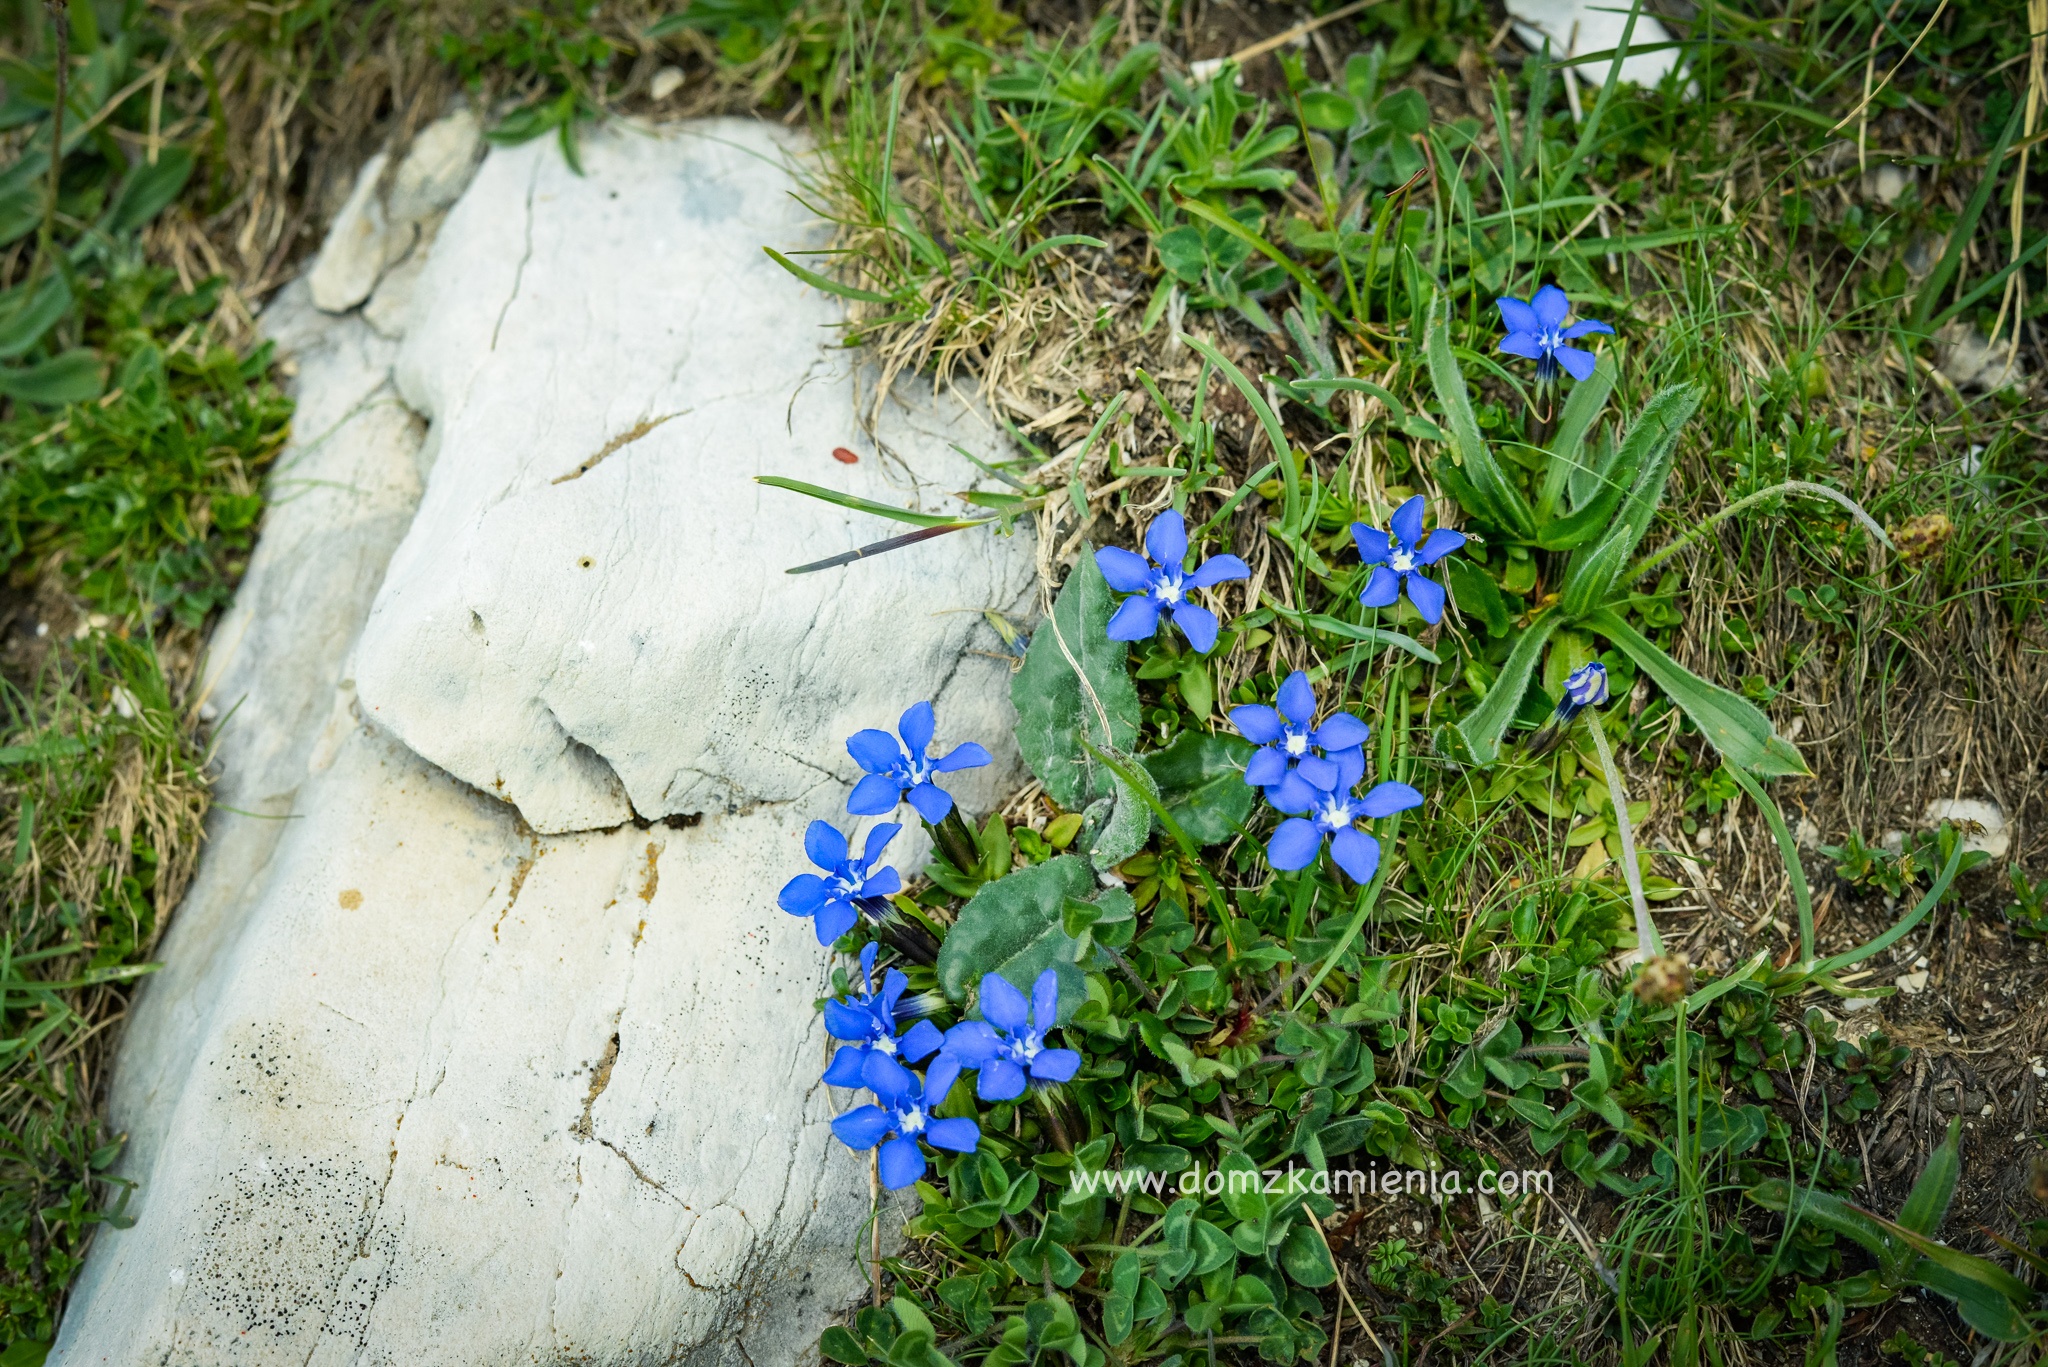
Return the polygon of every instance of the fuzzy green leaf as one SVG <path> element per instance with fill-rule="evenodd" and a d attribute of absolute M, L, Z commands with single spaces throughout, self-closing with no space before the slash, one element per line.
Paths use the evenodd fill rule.
<path fill-rule="evenodd" d="M 1087 548 L 1062 589 L 1050 619 L 1040 624 L 1012 685 L 1012 699 L 1017 715 L 1016 736 L 1021 754 L 1050 797 L 1067 811 L 1080 811 L 1097 798 L 1112 794 L 1109 769 L 1087 753 L 1081 742 L 1086 737 L 1115 752 L 1128 749 L 1137 736 L 1141 707 L 1126 665 L 1127 645 L 1106 637 L 1106 626 L 1114 608 L 1109 589 Z"/>
<path fill-rule="evenodd" d="M 1249 815 L 1256 792 L 1243 781 L 1243 769 L 1254 748 L 1239 738 L 1187 731 L 1162 751 L 1141 756 L 1139 762 L 1159 786 L 1159 796 L 1176 823 L 1198 845 L 1213 845 L 1233 838 Z"/>
<path fill-rule="evenodd" d="M 1082 859 L 1065 854 L 983 886 L 968 902 L 942 944 L 936 966 L 940 987 L 956 1003 L 989 972 L 997 972 L 1028 995 L 1037 977 L 1049 966 L 1057 972 L 1060 985 L 1060 1017 L 1063 1023 L 1087 998 L 1086 984 L 1076 962 L 1083 949 L 1079 941 L 1064 932 L 1063 915 L 1068 899 L 1085 900 L 1095 889 L 1095 879 Z"/>

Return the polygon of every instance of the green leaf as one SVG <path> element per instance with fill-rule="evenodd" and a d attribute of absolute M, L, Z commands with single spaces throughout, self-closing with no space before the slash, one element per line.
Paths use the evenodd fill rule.
<path fill-rule="evenodd" d="M 792 491 L 850 510 L 863 512 L 924 528 L 934 528 L 973 524 L 954 515 L 927 514 L 896 507 L 800 481 L 777 476 L 756 476 L 755 481 L 760 484 Z M 995 519 L 987 518 L 977 521 L 988 522 Z"/>
<path fill-rule="evenodd" d="M 90 349 L 74 349 L 36 365 L 20 368 L 0 367 L 0 393 L 24 402 L 53 407 L 69 403 L 90 401 L 102 393 L 102 380 L 99 356 Z"/>
<path fill-rule="evenodd" d="M 1491 577 L 1477 564 L 1464 556 L 1456 556 L 1446 561 L 1446 572 L 1454 602 L 1460 611 L 1483 622 L 1489 636 L 1496 637 L 1506 635 L 1512 626 L 1512 618 L 1500 590 Z"/>
<path fill-rule="evenodd" d="M 1688 716 L 1724 759 L 1759 776 L 1807 775 L 1809 771 L 1793 745 L 1775 734 L 1767 717 L 1750 702 L 1691 673 L 1609 609 L 1603 608 L 1588 615 L 1586 625 L 1607 638 L 1649 676 Z"/>
<path fill-rule="evenodd" d="M 1102 1307 L 1102 1328 L 1104 1341 L 1112 1346 L 1121 1344 L 1129 1337 L 1134 1326 L 1135 1303 L 1141 1279 L 1140 1255 L 1134 1250 L 1121 1254 L 1113 1264 L 1110 1280 L 1110 1288 Z"/>
<path fill-rule="evenodd" d="M 72 294 L 63 272 L 52 270 L 31 292 L 26 284 L 0 294 L 0 358 L 11 359 L 29 351 L 72 306 Z"/>
<path fill-rule="evenodd" d="M 1697 385 L 1670 386 L 1652 397 L 1625 437 L 1617 464 L 1635 469 L 1634 480 L 1608 532 L 1590 548 L 1583 548 L 1573 554 L 1560 592 L 1567 612 L 1580 616 L 1609 597 L 1661 502 L 1672 468 L 1677 442 L 1685 423 L 1697 409 L 1703 393 Z"/>
<path fill-rule="evenodd" d="M 764 246 L 763 251 L 797 278 L 819 290 L 845 298 L 872 303 L 891 303 L 895 301 L 889 296 L 847 285 L 799 265 L 775 249 Z"/>
<path fill-rule="evenodd" d="M 1960 1175 L 1960 1158 L 1958 1144 L 1960 1117 L 1952 1117 L 1945 1140 L 1934 1150 L 1899 1211 L 1897 1223 L 1914 1232 L 1931 1238 L 1937 1235 L 1949 1209 Z"/>
<path fill-rule="evenodd" d="M 1374 108 L 1374 122 L 1388 125 L 1402 134 L 1412 136 L 1422 133 L 1428 127 L 1430 114 L 1427 101 L 1420 91 L 1410 88 L 1392 92 L 1380 100 Z"/>
<path fill-rule="evenodd" d="M 1356 105 L 1344 95 L 1328 90 L 1307 90 L 1299 96 L 1302 119 L 1309 127 L 1327 131 L 1347 131 L 1358 119 L 1359 111 Z"/>
<path fill-rule="evenodd" d="M 819 1351 L 822 1356 L 845 1367 L 863 1367 L 870 1359 L 858 1342 L 848 1330 L 839 1326 L 831 1326 L 824 1330 L 819 1343 Z"/>
<path fill-rule="evenodd" d="M 1139 761 L 1158 785 L 1160 799 L 1181 829 L 1199 845 L 1214 845 L 1231 839 L 1249 816 L 1256 791 L 1244 782 L 1242 770 L 1255 748 L 1239 738 L 1186 731 L 1163 750 L 1139 757 Z"/>
<path fill-rule="evenodd" d="M 1097 800 L 1111 803 L 1110 812 L 1089 846 L 1090 861 L 1097 870 L 1108 870 L 1130 858 L 1143 848 L 1150 836 L 1153 824 L 1152 807 L 1135 786 L 1114 773 L 1111 777 L 1113 793 L 1111 798 Z M 1151 777 L 1140 767 L 1136 767 L 1136 775 L 1141 783 L 1152 784 Z M 1156 788 L 1148 794 L 1156 803 L 1159 797 Z"/>
<path fill-rule="evenodd" d="M 1426 350 L 1431 379 L 1458 458 L 1460 470 L 1480 496 L 1487 519 L 1519 539 L 1533 538 L 1534 518 L 1521 493 L 1498 464 L 1482 436 L 1473 411 L 1466 382 L 1452 352 L 1447 325 L 1438 317 L 1431 324 Z"/>
<path fill-rule="evenodd" d="M 1283 1269 L 1293 1281 L 1304 1287 L 1317 1288 L 1328 1286 L 1336 1280 L 1337 1271 L 1324 1240 L 1304 1223 L 1297 1221 L 1280 1245 L 1279 1260 Z"/>
<path fill-rule="evenodd" d="M 175 199 L 191 176 L 195 163 L 193 153 L 180 145 L 160 148 L 155 164 L 145 161 L 137 163 L 125 179 L 110 213 L 108 227 L 113 234 L 122 235 L 135 231 L 152 220 Z"/>
<path fill-rule="evenodd" d="M 1516 640 L 1495 681 L 1477 706 L 1454 727 L 1472 763 L 1488 767 L 1498 759 L 1502 738 L 1517 713 L 1547 641 L 1564 619 L 1559 613 L 1549 611 L 1528 626 Z"/>
<path fill-rule="evenodd" d="M 1060 1018 L 1063 1023 L 1087 999 L 1086 983 L 1076 963 L 1082 945 L 1063 929 L 1063 913 L 1068 900 L 1086 900 L 1096 884 L 1087 864 L 1076 856 L 1062 855 L 983 886 L 966 904 L 941 946 L 936 965 L 940 987 L 956 1003 L 989 972 L 997 972 L 1027 994 L 1047 966 L 1056 970 L 1060 985 Z"/>
<path fill-rule="evenodd" d="M 1137 692 L 1127 670 L 1127 645 L 1107 639 L 1106 628 L 1115 604 L 1087 547 L 1061 591 L 1050 618 L 1038 625 L 1022 667 L 1012 680 L 1012 699 L 1017 715 L 1015 734 L 1021 753 L 1049 797 L 1068 811 L 1080 811 L 1096 798 L 1112 794 L 1109 769 L 1086 753 L 1080 740 L 1091 737 L 1110 750 L 1127 750 L 1136 739 L 1141 714 Z"/>

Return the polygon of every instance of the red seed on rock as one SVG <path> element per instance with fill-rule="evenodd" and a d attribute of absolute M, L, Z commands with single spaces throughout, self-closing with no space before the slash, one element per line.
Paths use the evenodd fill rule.
<path fill-rule="evenodd" d="M 834 447 L 832 452 L 833 458 L 841 463 L 850 465 L 858 462 L 859 458 L 855 452 L 845 447 Z"/>

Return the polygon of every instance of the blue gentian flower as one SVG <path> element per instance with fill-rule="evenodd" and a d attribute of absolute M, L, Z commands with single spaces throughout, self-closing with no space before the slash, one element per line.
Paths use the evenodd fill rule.
<path fill-rule="evenodd" d="M 977 1122 L 967 1118 L 935 1119 L 929 1112 L 944 1101 L 961 1071 L 961 1063 L 946 1052 L 937 1055 L 921 1080 L 893 1057 L 872 1051 L 864 1062 L 862 1083 L 874 1093 L 879 1104 L 862 1105 L 832 1120 L 833 1133 L 853 1150 L 866 1150 L 881 1142 L 878 1166 L 881 1185 L 892 1191 L 911 1185 L 923 1175 L 927 1164 L 919 1140 L 938 1148 L 959 1152 L 975 1152 L 980 1137 Z"/>
<path fill-rule="evenodd" d="M 1565 680 L 1561 697 L 1550 720 L 1529 739 L 1524 751 L 1532 757 L 1538 757 L 1554 748 L 1571 722 L 1584 708 L 1604 705 L 1610 696 L 1607 669 L 1599 661 L 1593 661 L 1574 670 Z"/>
<path fill-rule="evenodd" d="M 813 821 L 806 831 L 805 850 L 812 862 L 825 871 L 823 875 L 804 873 L 788 881 L 778 897 L 778 906 L 794 915 L 813 917 L 819 944 L 830 945 L 854 925 L 862 910 L 877 918 L 882 910 L 878 904 L 902 888 L 902 878 L 894 867 L 874 868 L 884 849 L 902 829 L 897 823 L 880 823 L 869 832 L 861 858 L 851 858 L 846 837 L 826 821 Z"/>
<path fill-rule="evenodd" d="M 1364 773 L 1363 751 L 1346 751 L 1337 761 L 1341 779 L 1334 789 L 1318 792 L 1303 814 L 1282 821 L 1267 844 L 1268 863 L 1276 870 L 1290 871 L 1304 868 L 1316 861 L 1327 835 L 1332 856 L 1339 867 L 1361 885 L 1370 881 L 1378 867 L 1382 851 L 1376 838 L 1354 826 L 1355 820 L 1383 817 L 1418 806 L 1423 801 L 1421 794 L 1408 784 L 1392 781 L 1382 782 L 1361 796 L 1355 790 Z"/>
<path fill-rule="evenodd" d="M 1022 1095 L 1028 1081 L 1066 1082 L 1076 1075 L 1082 1059 L 1071 1049 L 1045 1047 L 1045 1036 L 1057 1020 L 1058 980 L 1055 970 L 1047 967 L 1036 980 L 1030 1000 L 998 973 L 987 973 L 982 980 L 979 1001 L 984 1021 L 964 1021 L 945 1033 L 945 1050 L 978 1072 L 977 1095 L 987 1101 L 1012 1100 Z"/>
<path fill-rule="evenodd" d="M 1423 536 L 1424 498 L 1417 494 L 1403 503 L 1390 520 L 1390 531 L 1383 532 L 1359 522 L 1350 527 L 1363 562 L 1375 568 L 1359 598 L 1368 607 L 1388 607 L 1396 603 L 1404 590 L 1423 619 L 1433 625 L 1440 621 L 1446 600 L 1445 589 L 1419 571 L 1443 559 L 1467 543 L 1464 534 L 1441 526 Z"/>
<path fill-rule="evenodd" d="M 825 1028 L 831 1037 L 850 1043 L 835 1052 L 822 1081 L 837 1088 L 862 1086 L 863 1067 L 870 1053 L 888 1054 L 913 1063 L 923 1059 L 942 1046 L 945 1037 L 929 1020 L 920 1020 L 899 1037 L 898 1024 L 909 1012 L 898 1004 L 909 983 L 905 974 L 894 967 L 887 971 L 880 992 L 875 991 L 872 972 L 879 946 L 872 941 L 861 950 L 860 960 L 865 994 L 846 1002 L 827 1000 L 823 1008 Z"/>
<path fill-rule="evenodd" d="M 1188 545 L 1183 515 L 1170 509 L 1154 519 L 1145 533 L 1145 547 L 1156 567 L 1135 553 L 1115 546 L 1096 549 L 1096 564 L 1113 590 L 1136 595 L 1123 602 L 1106 627 L 1110 640 L 1131 641 L 1153 636 L 1163 615 L 1181 630 L 1198 653 L 1207 654 L 1215 645 L 1220 626 L 1214 614 L 1188 600 L 1189 591 L 1251 576 L 1249 568 L 1237 555 L 1214 556 L 1190 573 L 1185 570 Z"/>
<path fill-rule="evenodd" d="M 1560 365 L 1576 381 L 1584 381 L 1593 374 L 1597 359 L 1592 352 L 1565 344 L 1595 333 L 1612 335 L 1615 329 L 1603 322 L 1583 320 L 1568 327 L 1563 326 L 1571 308 L 1566 294 L 1555 285 L 1544 285 L 1530 301 L 1502 297 L 1496 302 L 1507 333 L 1497 345 L 1501 352 L 1536 360 L 1538 384 L 1554 383 Z"/>
<path fill-rule="evenodd" d="M 1234 727 L 1248 740 L 1260 746 L 1247 763 L 1244 773 L 1245 783 L 1266 790 L 1268 797 L 1284 810 L 1305 811 L 1314 791 L 1335 788 L 1340 778 L 1335 758 L 1344 752 L 1358 750 L 1370 735 L 1367 725 L 1348 713 L 1334 713 L 1315 726 L 1317 699 L 1304 671 L 1296 670 L 1282 683 L 1276 696 L 1277 707 L 1251 703 L 1233 708 L 1228 716 Z"/>
<path fill-rule="evenodd" d="M 918 702 L 904 712 L 898 724 L 901 743 L 882 729 L 863 729 L 847 741 L 847 749 L 865 773 L 848 798 L 848 811 L 857 815 L 882 815 L 893 811 L 905 797 L 924 820 L 936 826 L 953 810 L 953 799 L 932 780 L 936 774 L 991 764 L 988 752 L 976 742 L 964 743 L 938 759 L 926 755 L 935 733 L 935 716 L 931 702 Z"/>

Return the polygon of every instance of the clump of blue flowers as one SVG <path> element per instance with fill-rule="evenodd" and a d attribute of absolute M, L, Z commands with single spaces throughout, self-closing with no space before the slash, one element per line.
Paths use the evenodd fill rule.
<path fill-rule="evenodd" d="M 1262 789 L 1281 810 L 1305 810 L 1318 790 L 1327 791 L 1339 783 L 1338 758 L 1349 752 L 1359 752 L 1370 734 L 1368 726 L 1349 713 L 1337 712 L 1316 724 L 1317 699 L 1305 672 L 1296 670 L 1279 686 L 1275 705 L 1246 704 L 1233 708 L 1228 719 L 1244 738 L 1261 747 L 1248 760 L 1244 773 L 1245 783 Z"/>
<path fill-rule="evenodd" d="M 823 874 L 801 873 L 784 885 L 777 904 L 792 915 L 812 917 L 819 944 L 830 945 L 851 928 L 863 913 L 880 920 L 886 898 L 902 890 L 901 876 L 894 867 L 876 868 L 884 851 L 901 829 L 897 823 L 880 823 L 869 832 L 861 856 L 852 857 L 846 836 L 826 821 L 812 821 L 805 834 L 805 852 Z"/>
<path fill-rule="evenodd" d="M 1057 1020 L 1059 991 L 1056 971 L 1048 967 L 1036 979 L 1030 999 L 998 973 L 987 973 L 982 980 L 979 1001 L 984 1020 L 962 1022 L 946 1032 L 944 1049 L 966 1066 L 978 1070 L 977 1095 L 987 1101 L 1013 1100 L 1024 1093 L 1027 1082 L 1054 1083 L 1070 1081 L 1078 1072 L 1082 1057 L 1072 1049 L 1047 1047 L 1046 1036 Z"/>
<path fill-rule="evenodd" d="M 1096 564 L 1112 589 L 1134 595 L 1123 602 L 1107 624 L 1107 635 L 1110 640 L 1131 641 L 1153 637 L 1163 619 L 1180 629 L 1197 652 L 1205 655 L 1214 648 L 1221 627 L 1215 614 L 1189 600 L 1190 591 L 1250 577 L 1250 569 L 1238 556 L 1226 554 L 1210 558 L 1190 573 L 1184 566 L 1189 550 L 1183 514 L 1170 509 L 1152 520 L 1143 539 L 1150 560 L 1117 546 L 1096 549 Z"/>
<path fill-rule="evenodd" d="M 961 1072 L 961 1062 L 942 1051 L 919 1079 L 890 1054 L 870 1052 L 864 1061 L 861 1081 L 878 1099 L 835 1118 L 831 1125 L 837 1138 L 859 1152 L 879 1145 L 878 1174 L 882 1186 L 893 1191 L 912 1185 L 925 1174 L 927 1163 L 921 1144 L 956 1152 L 975 1152 L 980 1139 L 978 1124 L 971 1118 L 937 1118 L 931 1113 L 944 1102 Z"/>
<path fill-rule="evenodd" d="M 1362 795 L 1355 791 L 1365 772 L 1362 751 L 1346 751 L 1338 758 L 1339 780 L 1331 789 L 1316 792 L 1305 809 L 1281 822 L 1267 844 L 1268 863 L 1277 870 L 1292 871 L 1308 867 L 1319 855 L 1327 838 L 1332 858 L 1345 873 L 1361 884 L 1369 882 L 1378 869 L 1382 850 L 1376 837 L 1356 827 L 1359 820 L 1384 817 L 1419 806 L 1423 796 L 1410 785 L 1396 781 L 1381 782 Z"/>
<path fill-rule="evenodd" d="M 945 1036 L 928 1020 L 918 1019 L 905 1034 L 898 1035 L 899 1024 L 908 1013 L 900 1003 L 909 981 L 903 972 L 891 967 L 877 992 L 872 975 L 879 947 L 872 941 L 861 950 L 860 961 L 864 993 L 844 1002 L 828 998 L 823 1007 L 825 1028 L 831 1037 L 848 1043 L 835 1052 L 822 1080 L 829 1085 L 848 1088 L 862 1085 L 865 1063 L 871 1054 L 883 1054 L 914 1064 L 941 1048 Z"/>
<path fill-rule="evenodd" d="M 1357 522 L 1350 528 L 1364 564 L 1375 568 L 1359 598 L 1368 607 L 1390 607 L 1405 593 L 1425 621 L 1433 625 L 1440 621 L 1446 601 L 1445 588 L 1421 572 L 1466 545 L 1465 534 L 1441 526 L 1424 535 L 1425 500 L 1418 494 L 1405 501 L 1394 513 L 1386 532 Z"/>
<path fill-rule="evenodd" d="M 1498 298 L 1497 306 L 1507 331 L 1497 346 L 1502 353 L 1537 360 L 1536 380 L 1541 386 L 1555 382 L 1560 367 L 1576 381 L 1584 381 L 1593 374 L 1598 360 L 1592 352 L 1567 344 L 1593 334 L 1613 334 L 1614 328 L 1603 322 L 1585 319 L 1566 327 L 1571 308 L 1567 295 L 1555 285 L 1545 285 L 1528 301 L 1512 298 Z"/>
<path fill-rule="evenodd" d="M 979 743 L 965 742 L 938 759 L 927 755 L 937 728 L 932 703 L 925 701 L 914 704 L 902 714 L 899 723 L 900 740 L 879 729 L 863 729 L 847 741 L 847 750 L 865 773 L 848 798 L 848 812 L 857 815 L 884 815 L 906 799 L 925 821 L 936 826 L 954 809 L 953 798 L 934 782 L 934 775 L 988 765 L 992 759 Z"/>

